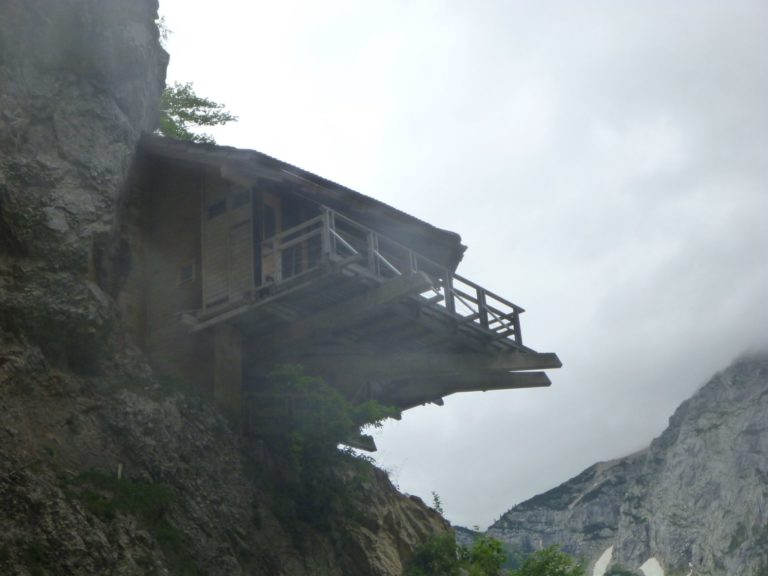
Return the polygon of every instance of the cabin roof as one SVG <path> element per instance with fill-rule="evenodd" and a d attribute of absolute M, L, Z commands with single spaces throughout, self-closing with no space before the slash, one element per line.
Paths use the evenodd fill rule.
<path fill-rule="evenodd" d="M 258 151 L 211 144 L 180 141 L 156 135 L 144 135 L 139 148 L 143 154 L 168 161 L 218 167 L 223 177 L 244 184 L 254 184 L 264 178 L 289 183 L 292 192 L 330 207 L 406 245 L 410 245 L 428 257 L 454 270 L 461 260 L 466 247 L 462 244 L 460 235 L 437 227 L 366 195 Z"/>

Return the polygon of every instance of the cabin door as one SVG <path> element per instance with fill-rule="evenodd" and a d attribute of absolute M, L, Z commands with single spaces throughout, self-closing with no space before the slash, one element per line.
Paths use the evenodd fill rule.
<path fill-rule="evenodd" d="M 204 307 L 208 309 L 228 303 L 240 301 L 248 296 L 253 287 L 253 229 L 251 192 L 232 186 L 220 186 L 205 189 L 203 207 L 202 259 L 203 267 L 203 295 Z"/>
<path fill-rule="evenodd" d="M 278 282 L 282 279 L 281 255 L 276 252 L 277 245 L 271 239 L 282 231 L 282 209 L 280 196 L 270 192 L 262 192 L 262 231 L 264 240 L 261 247 L 262 259 L 261 265 L 262 273 L 261 281 L 262 285 Z"/>

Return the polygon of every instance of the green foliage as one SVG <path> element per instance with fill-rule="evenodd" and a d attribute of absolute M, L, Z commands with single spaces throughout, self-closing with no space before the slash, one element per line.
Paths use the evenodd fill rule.
<path fill-rule="evenodd" d="M 519 569 L 511 572 L 511 576 L 584 576 L 585 572 L 584 566 L 569 555 L 563 552 L 556 546 L 551 546 L 534 553 L 527 558 Z"/>
<path fill-rule="evenodd" d="M 417 548 L 405 576 L 456 576 L 460 573 L 462 549 L 456 542 L 454 534 L 445 534 L 434 535 L 426 542 Z"/>
<path fill-rule="evenodd" d="M 119 479 L 109 474 L 94 470 L 89 470 L 76 477 L 73 483 L 82 488 L 79 493 L 81 498 L 88 509 L 93 513 L 103 519 L 112 520 L 118 512 L 128 513 L 134 515 L 151 525 L 157 523 L 166 514 L 172 498 L 172 494 L 169 488 L 162 485 L 129 480 L 125 478 Z"/>
<path fill-rule="evenodd" d="M 526 557 L 526 555 L 519 546 L 506 543 L 502 543 L 505 559 L 501 567 L 509 571 L 520 568 L 521 567 Z"/>
<path fill-rule="evenodd" d="M 499 573 L 506 558 L 501 542 L 495 539 L 484 536 L 481 536 L 475 540 L 469 551 L 469 563 L 468 570 L 470 576 L 494 576 Z"/>
<path fill-rule="evenodd" d="M 22 565 L 30 576 L 46 576 L 50 574 L 55 574 L 59 565 L 56 555 L 49 547 L 45 540 L 27 540 L 23 538 L 17 538 L 12 543 L 4 543 L 0 545 L 0 570 L 5 575 L 10 565 L 14 560 Z"/>
<path fill-rule="evenodd" d="M 160 44 L 163 48 L 167 48 L 168 39 L 171 33 L 170 29 L 169 29 L 164 15 L 156 19 L 155 23 L 157 27 L 158 31 Z"/>
<path fill-rule="evenodd" d="M 176 574 L 195 575 L 197 571 L 183 542 L 181 533 L 167 518 L 173 499 L 173 492 L 166 485 L 131 480 L 126 478 L 119 479 L 114 476 L 95 470 L 89 470 L 79 475 L 71 482 L 74 493 L 91 513 L 107 522 L 114 520 L 119 513 L 131 515 L 138 519 L 146 530 L 150 532 L 173 566 Z"/>
<path fill-rule="evenodd" d="M 359 435 L 362 427 L 380 425 L 385 418 L 398 416 L 400 411 L 372 402 L 352 406 L 337 389 L 325 383 L 322 379 L 306 375 L 299 366 L 286 365 L 278 367 L 263 379 L 252 401 L 251 421 L 255 432 L 265 437 L 269 448 L 275 455 L 287 461 L 286 472 L 280 484 L 272 489 L 280 515 L 288 521 L 300 520 L 318 527 L 327 527 L 334 517 L 355 514 L 356 498 L 360 485 L 368 480 L 372 471 L 368 460 L 349 449 L 339 449 L 339 445 Z"/>
<path fill-rule="evenodd" d="M 42 543 L 36 541 L 34 542 L 28 542 L 20 543 L 21 558 L 25 566 L 28 570 L 31 576 L 43 576 L 49 574 L 49 570 L 54 569 L 55 562 L 47 549 Z"/>
<path fill-rule="evenodd" d="M 262 404 L 268 404 L 269 414 L 261 413 L 262 417 L 267 416 L 271 418 L 270 433 L 278 443 L 282 443 L 299 461 L 317 455 L 325 456 L 337 452 L 338 445 L 358 435 L 362 427 L 380 427 L 384 419 L 399 416 L 399 411 L 372 401 L 354 405 L 347 401 L 339 391 L 319 378 L 306 375 L 298 365 L 284 365 L 275 368 L 266 378 L 260 389 L 259 400 Z M 255 424 L 260 424 L 259 413 L 256 413 Z"/>
<path fill-rule="evenodd" d="M 417 548 L 405 574 L 409 576 L 457 576 L 462 573 L 471 576 L 497 576 L 500 572 L 505 556 L 501 543 L 494 539 L 483 536 L 478 537 L 470 549 L 456 543 L 454 534 L 441 534 L 432 537 L 425 543 Z"/>
<path fill-rule="evenodd" d="M 236 116 L 227 111 L 223 105 L 196 94 L 191 83 L 176 83 L 166 87 L 161 98 L 160 121 L 159 131 L 164 136 L 180 140 L 210 143 L 216 143 L 209 134 L 193 132 L 195 128 L 221 125 L 237 120 Z"/>
<path fill-rule="evenodd" d="M 433 491 L 431 493 L 433 501 L 432 507 L 440 516 L 444 515 L 444 511 L 441 499 L 437 492 Z"/>

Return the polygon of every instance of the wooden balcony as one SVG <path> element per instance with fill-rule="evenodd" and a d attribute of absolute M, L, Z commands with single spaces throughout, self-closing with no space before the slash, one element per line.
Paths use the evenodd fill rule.
<path fill-rule="evenodd" d="M 133 314 L 136 328 L 155 362 L 204 388 L 212 383 L 215 397 L 234 414 L 243 406 L 243 392 L 258 395 L 265 376 L 276 364 L 301 364 L 308 374 L 322 377 L 353 402 L 375 399 L 403 410 L 459 392 L 549 386 L 549 378 L 542 370 L 561 367 L 554 353 L 539 353 L 524 346 L 520 320 L 522 308 L 454 272 L 466 248 L 457 233 L 440 229 L 367 196 L 257 152 L 148 137 L 141 144 L 146 163 L 135 176 L 143 210 L 134 224 L 143 237 L 141 255 L 132 279 L 144 304 Z M 284 409 L 301 412 L 300 400 Z"/>
<path fill-rule="evenodd" d="M 258 320 L 271 331 L 279 324 L 290 323 L 287 331 L 297 338 L 302 334 L 341 328 L 396 302 L 408 302 L 420 317 L 454 333 L 479 341 L 491 348 L 530 351 L 523 344 L 520 321 L 522 308 L 467 279 L 448 270 L 409 248 L 328 208 L 324 208 L 320 215 L 260 242 L 261 278 L 253 281 L 251 289 L 229 296 L 227 302 L 205 307 L 190 318 L 196 331 L 226 321 L 244 322 L 257 331 Z"/>

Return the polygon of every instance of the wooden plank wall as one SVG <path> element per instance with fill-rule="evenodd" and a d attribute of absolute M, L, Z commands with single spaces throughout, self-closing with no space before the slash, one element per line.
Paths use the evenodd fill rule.
<path fill-rule="evenodd" d="M 201 188 L 202 194 L 202 227 L 202 265 L 201 269 L 203 298 L 206 306 L 212 306 L 218 303 L 226 303 L 228 296 L 228 241 L 227 236 L 229 230 L 226 189 L 222 186 L 218 186 L 205 182 Z"/>
<path fill-rule="evenodd" d="M 246 191 L 237 191 L 236 195 L 230 196 L 229 231 L 229 298 L 230 302 L 241 300 L 254 289 L 254 245 L 252 216 L 253 210 L 250 190 Z"/>
<path fill-rule="evenodd" d="M 152 364 L 162 375 L 202 391 L 210 391 L 213 377 L 212 338 L 206 334 L 193 334 L 182 320 L 182 314 L 202 308 L 201 260 L 201 187 L 204 179 L 200 169 L 188 170 L 168 166 L 155 169 L 144 195 L 144 242 L 142 248 L 144 259 L 145 346 Z"/>

